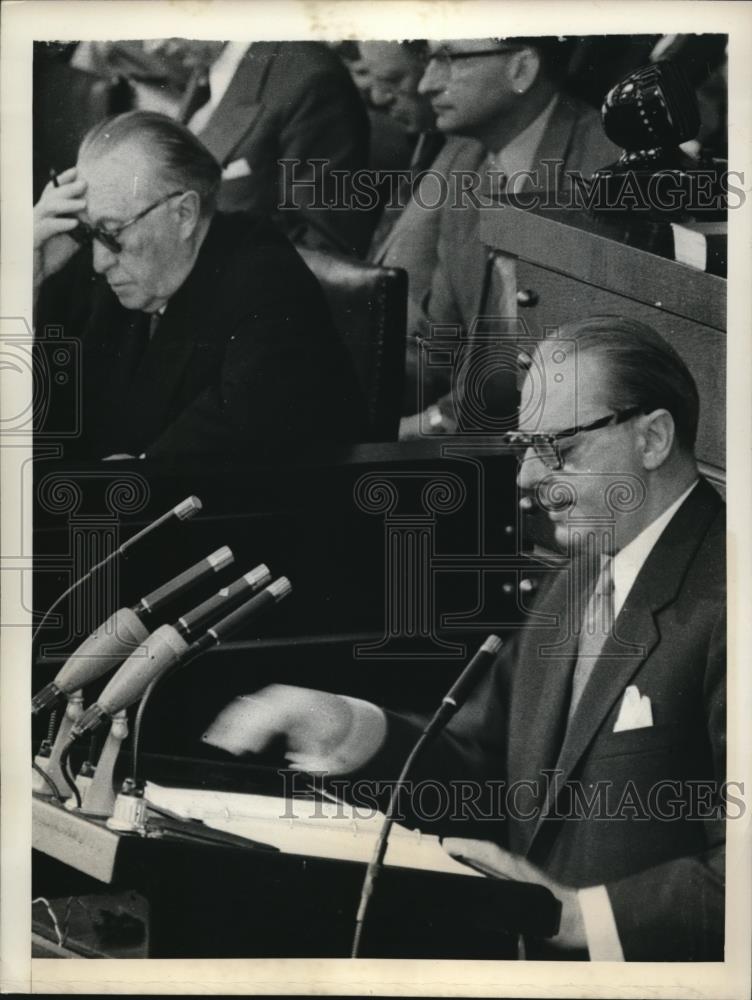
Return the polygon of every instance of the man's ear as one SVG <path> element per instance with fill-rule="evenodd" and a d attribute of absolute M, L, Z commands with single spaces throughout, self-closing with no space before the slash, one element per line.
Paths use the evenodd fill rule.
<path fill-rule="evenodd" d="M 675 427 L 672 415 L 665 409 L 658 409 L 650 413 L 638 418 L 638 444 L 644 468 L 648 470 L 657 469 L 667 460 L 673 449 L 675 438 Z"/>
<path fill-rule="evenodd" d="M 179 218 L 181 235 L 185 239 L 190 238 L 195 231 L 199 221 L 201 213 L 201 204 L 200 197 L 196 191 L 191 190 L 184 193 L 177 202 L 176 210 Z"/>
<path fill-rule="evenodd" d="M 538 77 L 541 66 L 540 54 L 534 48 L 524 48 L 512 56 L 509 66 L 509 78 L 515 94 L 523 95 L 532 87 Z"/>

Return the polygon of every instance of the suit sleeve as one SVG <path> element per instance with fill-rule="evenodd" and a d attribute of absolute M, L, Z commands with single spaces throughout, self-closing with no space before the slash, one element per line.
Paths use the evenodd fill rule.
<path fill-rule="evenodd" d="M 299 205 L 303 212 L 281 210 L 274 218 L 294 241 L 310 247 L 359 256 L 365 253 L 377 220 L 376 207 L 370 211 L 357 208 L 328 208 L 323 204 L 341 202 L 348 194 L 343 177 L 337 178 L 336 171 L 351 173 L 364 169 L 368 164 L 369 124 L 367 114 L 358 94 L 348 86 L 350 80 L 341 80 L 331 73 L 322 72 L 305 80 L 305 89 L 295 101 L 294 112 L 283 124 L 279 137 L 279 158 L 302 161 L 293 169 L 280 172 L 279 204 Z M 305 166 L 311 159 L 325 162 L 315 168 Z M 310 182 L 316 180 L 315 194 Z"/>
<path fill-rule="evenodd" d="M 724 803 L 719 792 L 713 804 L 716 815 L 692 820 L 705 823 L 707 850 L 698 856 L 680 858 L 606 885 L 626 961 L 723 961 L 725 897 L 725 825 L 722 815 Z M 704 692 L 708 730 L 712 744 L 717 788 L 721 788 L 725 779 L 725 703 L 726 621 L 724 613 L 714 630 L 711 640 Z"/>

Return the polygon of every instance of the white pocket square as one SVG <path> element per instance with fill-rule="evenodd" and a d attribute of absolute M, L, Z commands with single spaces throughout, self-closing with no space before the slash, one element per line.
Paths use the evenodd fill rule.
<path fill-rule="evenodd" d="M 641 696 L 636 685 L 630 685 L 625 690 L 616 722 L 613 729 L 614 733 L 653 726 L 653 719 L 650 698 L 646 695 Z"/>
<path fill-rule="evenodd" d="M 228 164 L 222 171 L 222 180 L 231 180 L 249 176 L 251 175 L 251 169 L 246 158 L 240 158 Z"/>

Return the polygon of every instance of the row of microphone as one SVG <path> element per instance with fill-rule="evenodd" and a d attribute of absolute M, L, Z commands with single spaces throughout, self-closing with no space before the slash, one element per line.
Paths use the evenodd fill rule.
<path fill-rule="evenodd" d="M 224 641 L 241 626 L 281 601 L 292 592 L 290 581 L 283 576 L 273 580 L 266 564 L 260 564 L 179 617 L 171 624 L 163 624 L 152 630 L 149 625 L 158 612 L 233 563 L 234 555 L 227 546 L 223 546 L 140 599 L 135 605 L 118 609 L 81 643 L 53 679 L 32 698 L 33 714 L 53 709 L 64 699 L 104 676 L 115 667 L 120 667 L 93 703 L 75 723 L 71 731 L 71 739 L 78 739 L 139 700 L 150 686 L 172 669 Z M 156 527 L 172 514 L 184 519 L 184 509 L 191 515 L 201 506 L 197 498 L 189 498 L 158 521 Z"/>

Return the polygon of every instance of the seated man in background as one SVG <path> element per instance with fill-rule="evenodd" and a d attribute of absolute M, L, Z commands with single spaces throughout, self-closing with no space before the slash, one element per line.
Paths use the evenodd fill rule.
<path fill-rule="evenodd" d="M 172 117 L 177 115 L 184 95 L 190 72 L 180 59 L 158 52 L 151 52 L 147 43 L 137 40 L 122 40 L 118 41 L 85 41 L 78 43 L 69 63 L 72 67 L 109 81 L 120 79 L 125 81 L 129 92 L 129 104 L 117 110 L 124 111 L 133 109 L 155 111 Z"/>
<path fill-rule="evenodd" d="M 62 326 L 67 338 L 81 338 L 82 433 L 65 454 L 95 458 L 143 456 L 157 458 L 193 455 L 252 457 L 281 443 L 359 439 L 363 429 L 362 400 L 348 356 L 334 329 L 319 285 L 286 238 L 268 221 L 242 214 L 223 215 L 215 210 L 221 171 L 218 163 L 189 130 L 163 115 L 136 110 L 99 124 L 84 138 L 76 165 L 46 187 L 34 211 L 34 271 L 37 337 L 49 326 Z M 49 431 L 55 429 L 54 401 Z"/>
<path fill-rule="evenodd" d="M 570 557 L 563 569 L 552 571 L 529 616 L 409 776 L 415 787 L 424 779 L 445 786 L 449 815 L 420 817 L 419 797 L 401 796 L 400 807 L 421 827 L 473 838 L 444 840 L 447 851 L 491 876 L 543 884 L 563 903 L 560 931 L 549 943 L 526 941 L 527 957 L 651 961 L 720 961 L 724 955 L 725 775 L 725 516 L 723 500 L 699 474 L 693 451 L 700 407 L 695 382 L 678 354 L 649 326 L 620 317 L 596 317 L 562 327 L 560 336 L 540 341 L 524 379 L 520 417 L 522 455 L 517 484 L 549 512 L 557 542 Z M 358 803 L 357 779 L 373 781 L 394 781 L 424 724 L 360 700 L 276 684 L 230 703 L 210 726 L 203 739 L 234 754 L 258 753 L 280 738 L 293 768 L 349 777 L 352 799 Z"/>
<path fill-rule="evenodd" d="M 584 176 L 615 159 L 620 151 L 604 136 L 597 110 L 567 95 L 563 88 L 572 49 L 571 41 L 541 36 L 528 38 L 477 39 L 464 41 L 431 42 L 428 64 L 419 90 L 431 99 L 440 131 L 470 140 L 454 147 L 454 156 L 442 163 L 442 173 L 466 176 L 459 208 L 452 185 L 441 207 L 432 211 L 439 217 L 435 267 L 421 322 L 408 333 L 407 404 L 400 434 L 403 439 L 423 434 L 452 432 L 456 427 L 455 404 L 443 375 L 422 378 L 418 363 L 419 339 L 427 335 L 432 324 L 457 325 L 466 336 L 481 311 L 497 316 L 499 311 L 493 299 L 499 288 L 491 288 L 491 301 L 481 302 L 488 253 L 480 239 L 478 197 L 487 199 L 504 190 L 514 193 L 553 186 L 566 187 L 568 171 L 581 171 Z M 485 404 L 500 414 L 513 416 L 516 399 L 515 379 L 507 372 L 485 385 Z M 428 403 L 434 404 L 425 413 L 417 412 Z"/>
<path fill-rule="evenodd" d="M 425 70 L 426 42 L 360 42 L 363 61 L 369 72 L 371 102 L 384 109 L 404 128 L 414 145 L 411 157 L 395 184 L 393 174 L 383 192 L 384 209 L 376 229 L 368 255 L 369 260 L 382 266 L 403 268 L 408 274 L 407 330 L 415 329 L 422 315 L 422 303 L 429 289 L 436 264 L 440 212 L 421 208 L 425 201 L 413 198 L 413 189 L 421 182 L 422 172 L 428 169 L 442 173 L 446 171 L 446 163 L 456 155 L 456 146 L 464 142 L 459 138 L 447 140 L 435 127 L 435 118 L 428 96 L 419 93 L 418 86 Z"/>
<path fill-rule="evenodd" d="M 271 216 L 292 240 L 305 246 L 361 256 L 367 247 L 375 221 L 375 214 L 333 207 L 342 196 L 333 171 L 354 172 L 368 165 L 369 129 L 365 106 L 340 59 L 324 43 L 303 41 L 267 42 L 217 42 L 174 38 L 145 44 L 150 52 L 181 60 L 191 74 L 178 117 L 197 135 L 222 166 L 222 182 L 218 204 L 221 211 L 250 211 Z"/>

